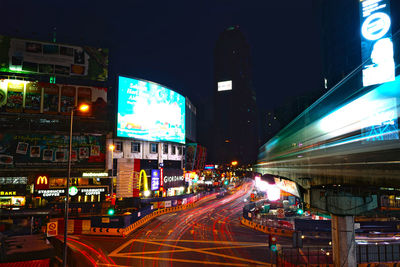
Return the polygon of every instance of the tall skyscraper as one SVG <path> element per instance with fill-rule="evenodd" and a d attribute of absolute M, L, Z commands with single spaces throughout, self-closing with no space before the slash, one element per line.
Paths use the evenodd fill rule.
<path fill-rule="evenodd" d="M 250 46 L 237 25 L 224 30 L 220 35 L 217 41 L 214 53 L 214 118 L 213 128 L 209 130 L 213 131 L 213 144 L 210 157 L 214 162 L 224 164 L 236 160 L 241 164 L 247 164 L 255 162 L 258 146 L 257 116 L 256 97 L 252 85 Z"/>

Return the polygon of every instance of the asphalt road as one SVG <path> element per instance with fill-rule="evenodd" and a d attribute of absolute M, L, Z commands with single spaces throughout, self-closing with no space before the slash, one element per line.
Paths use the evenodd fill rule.
<path fill-rule="evenodd" d="M 244 198 L 248 197 L 253 187 L 252 183 L 247 183 L 234 193 L 218 200 L 214 196 L 199 204 L 194 208 L 164 215 L 157 217 L 125 238 L 119 237 L 71 236 L 69 244 L 73 246 L 87 257 L 87 261 L 99 266 L 202 266 L 206 265 L 217 266 L 269 266 L 276 262 L 275 253 L 270 251 L 267 243 L 268 235 L 241 225 L 240 220 L 244 203 Z M 279 248 L 290 248 L 292 242 L 291 238 L 278 237 Z"/>
<path fill-rule="evenodd" d="M 99 266 L 115 265 L 124 266 L 201 266 L 207 265 L 222 266 L 231 266 L 268 265 L 275 260 L 272 253 L 270 254 L 267 243 L 268 236 L 264 234 L 241 225 L 240 220 L 244 203 L 244 198 L 250 194 L 252 187 L 252 183 L 247 183 L 234 193 L 221 199 L 212 198 L 199 204 L 194 208 L 174 213 L 166 214 L 158 217 L 125 238 L 116 237 L 72 236 L 69 243 L 83 251 Z"/>

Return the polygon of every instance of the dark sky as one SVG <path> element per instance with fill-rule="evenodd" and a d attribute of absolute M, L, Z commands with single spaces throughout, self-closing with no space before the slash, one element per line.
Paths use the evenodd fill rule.
<path fill-rule="evenodd" d="M 312 15 L 311 0 L 293 1 L 250 0 L 244 1 L 215 0 L 177 1 L 146 0 L 138 1 L 30 1 L 2 0 L 0 4 L 2 15 L 0 27 L 0 34 L 50 42 L 54 26 L 57 28 L 57 42 L 79 45 L 106 47 L 110 48 L 110 75 L 118 73 L 150 80 L 164 85 L 189 97 L 194 104 L 207 102 L 213 90 L 213 50 L 219 33 L 229 26 L 239 25 L 251 46 L 253 69 L 253 82 L 258 102 L 265 109 L 280 106 L 290 95 L 300 95 L 319 86 L 319 66 L 320 62 L 319 41 Z"/>

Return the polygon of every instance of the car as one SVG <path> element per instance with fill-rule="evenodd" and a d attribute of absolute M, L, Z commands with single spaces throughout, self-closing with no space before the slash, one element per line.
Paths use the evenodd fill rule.
<path fill-rule="evenodd" d="M 216 197 L 217 198 L 221 198 L 225 197 L 226 193 L 227 194 L 226 190 L 223 190 L 219 192 L 218 193 Z"/>

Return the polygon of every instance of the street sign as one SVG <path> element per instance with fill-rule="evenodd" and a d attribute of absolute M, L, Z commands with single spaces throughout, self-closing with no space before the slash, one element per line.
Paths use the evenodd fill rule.
<path fill-rule="evenodd" d="M 280 218 L 285 218 L 285 216 L 284 209 L 280 208 L 278 209 L 277 210 L 277 217 Z"/>
<path fill-rule="evenodd" d="M 57 232 L 58 226 L 57 228 L 58 224 L 57 226 L 58 223 L 56 222 L 49 222 L 51 223 L 47 223 L 47 237 L 56 236 L 58 235 L 58 230 Z"/>

